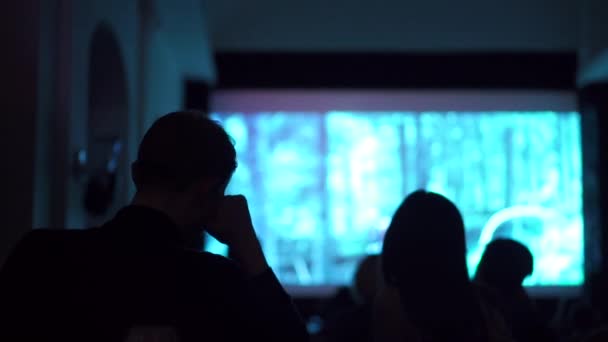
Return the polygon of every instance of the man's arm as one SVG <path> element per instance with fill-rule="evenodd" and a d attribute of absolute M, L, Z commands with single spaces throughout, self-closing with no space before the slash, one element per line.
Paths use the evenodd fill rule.
<path fill-rule="evenodd" d="M 254 277 L 250 278 L 247 285 L 249 297 L 247 300 L 249 310 L 244 313 L 251 318 L 250 323 L 253 327 L 252 329 L 259 332 L 263 340 L 268 341 L 289 341 L 304 342 L 310 340 L 306 327 L 291 298 L 285 291 L 272 271 L 269 268 L 267 271 Z"/>
<path fill-rule="evenodd" d="M 250 317 L 251 323 L 254 329 L 262 334 L 261 338 L 266 341 L 308 341 L 309 337 L 306 327 L 297 311 L 293 302 L 282 286 L 269 266 L 263 252 L 252 223 L 246 199 L 242 196 L 227 196 L 222 204 L 218 220 L 212 228 L 208 230 L 215 238 L 229 246 L 233 258 L 245 273 L 245 283 L 246 291 L 245 296 L 240 296 L 245 310 L 245 315 Z"/>
<path fill-rule="evenodd" d="M 238 249 L 233 252 L 234 260 L 239 263 L 248 276 L 247 285 L 251 299 L 249 304 L 253 308 L 252 317 L 257 325 L 268 328 L 268 334 L 264 334 L 266 338 L 278 341 L 308 341 L 309 337 L 306 327 L 291 298 L 286 292 L 269 266 L 256 239 L 249 248 Z"/>

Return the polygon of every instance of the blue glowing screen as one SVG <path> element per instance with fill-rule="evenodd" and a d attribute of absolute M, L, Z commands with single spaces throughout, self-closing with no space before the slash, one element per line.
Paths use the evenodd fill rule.
<path fill-rule="evenodd" d="M 395 210 L 407 194 L 421 188 L 443 194 L 457 204 L 465 217 L 469 268 L 472 275 L 485 245 L 495 237 L 511 237 L 524 243 L 534 252 L 535 271 L 526 281 L 526 285 L 535 286 L 581 285 L 584 278 L 580 117 L 576 112 L 373 112 L 329 111 L 325 112 L 222 112 L 213 114 L 234 138 L 239 164 L 228 189 L 228 193 L 241 193 L 247 196 L 255 226 L 270 264 L 283 284 L 302 285 L 342 285 L 350 282 L 357 263 L 366 254 L 380 252 L 384 234 Z M 225 247 L 211 240 L 209 250 L 225 255 Z"/>

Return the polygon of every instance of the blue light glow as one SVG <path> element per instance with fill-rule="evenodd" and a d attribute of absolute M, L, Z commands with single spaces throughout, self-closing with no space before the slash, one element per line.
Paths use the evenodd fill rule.
<path fill-rule="evenodd" d="M 420 188 L 441 193 L 454 201 L 462 211 L 467 228 L 468 260 L 472 275 L 485 245 L 495 237 L 511 237 L 528 245 L 535 257 L 535 272 L 525 283 L 531 286 L 581 285 L 583 281 L 583 236 L 580 119 L 576 112 L 372 112 L 332 111 L 323 113 L 273 112 L 239 113 L 215 113 L 214 117 L 221 121 L 235 140 L 239 165 L 228 190 L 248 196 L 254 223 L 270 262 L 282 283 L 292 285 L 315 285 L 344 284 L 350 281 L 356 264 L 367 253 L 379 252 L 384 233 L 396 208 L 407 194 Z"/>

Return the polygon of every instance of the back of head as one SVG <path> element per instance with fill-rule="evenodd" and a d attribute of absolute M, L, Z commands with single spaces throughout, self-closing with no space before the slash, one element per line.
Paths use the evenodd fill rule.
<path fill-rule="evenodd" d="M 151 188 L 178 191 L 184 189 L 201 177 L 217 178 L 219 182 L 227 183 L 236 167 L 236 153 L 230 137 L 218 123 L 210 119 L 203 113 L 195 111 L 181 111 L 167 114 L 158 119 L 146 133 L 140 145 L 137 160 L 133 165 L 133 177 L 138 191 L 146 190 Z"/>
<path fill-rule="evenodd" d="M 466 263 L 466 245 L 463 219 L 457 207 L 446 198 L 438 194 L 424 191 L 416 191 L 408 196 L 397 210 L 385 235 L 382 256 L 382 268 L 385 279 L 389 284 L 403 284 L 411 282 L 414 278 L 421 288 L 428 288 L 435 285 L 438 281 L 445 284 L 450 284 L 468 282 L 468 273 Z"/>
<path fill-rule="evenodd" d="M 524 279 L 533 273 L 533 256 L 529 249 L 521 243 L 510 239 L 496 239 L 487 245 L 481 259 L 475 276 L 475 280 L 484 283 L 493 288 L 508 292 L 520 290 Z"/>
<path fill-rule="evenodd" d="M 473 293 L 469 279 L 466 261 L 466 244 L 463 219 L 457 207 L 446 198 L 438 194 L 424 191 L 416 191 L 407 197 L 397 210 L 386 233 L 382 254 L 382 268 L 384 279 L 388 284 L 398 288 L 403 308 L 408 318 L 426 334 L 434 334 L 436 340 L 452 339 L 457 340 L 461 339 L 474 340 L 477 335 L 481 317 L 479 305 Z"/>
<path fill-rule="evenodd" d="M 360 263 L 356 271 L 354 279 L 354 287 L 355 295 L 362 304 L 368 304 L 372 302 L 378 289 L 379 277 L 379 255 L 368 255 Z"/>

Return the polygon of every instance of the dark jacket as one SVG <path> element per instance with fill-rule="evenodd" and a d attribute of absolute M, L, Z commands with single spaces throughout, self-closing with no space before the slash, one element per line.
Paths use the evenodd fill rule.
<path fill-rule="evenodd" d="M 192 252 L 182 249 L 177 228 L 169 218 L 160 212 L 147 208 L 131 206 L 124 209 L 111 221 L 99 228 L 84 230 L 33 230 L 18 245 L 0 273 L 0 340 L 91 341 L 124 341 L 130 329 L 136 326 L 170 326 L 176 330 L 180 341 L 308 341 L 306 329 L 288 296 L 270 269 L 257 277 L 249 278 L 233 261 L 213 254 Z"/>
<path fill-rule="evenodd" d="M 361 304 L 343 311 L 324 323 L 324 327 L 321 334 L 326 341 L 335 342 L 369 342 L 373 341 L 372 322 L 372 304 Z"/>

